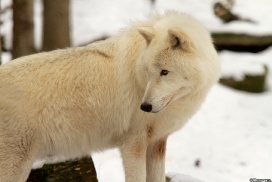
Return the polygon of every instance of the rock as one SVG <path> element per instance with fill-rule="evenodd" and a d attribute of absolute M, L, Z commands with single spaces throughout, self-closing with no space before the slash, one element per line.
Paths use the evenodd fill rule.
<path fill-rule="evenodd" d="M 38 169 L 32 170 L 27 181 L 28 182 L 98 182 L 93 162 L 91 157 L 87 157 L 79 160 L 73 161 L 68 161 L 60 163 L 54 164 L 45 164 L 42 168 Z"/>
<path fill-rule="evenodd" d="M 187 175 L 180 174 L 176 173 L 167 173 L 166 176 L 166 182 L 205 182 L 200 180 L 199 180 Z"/>

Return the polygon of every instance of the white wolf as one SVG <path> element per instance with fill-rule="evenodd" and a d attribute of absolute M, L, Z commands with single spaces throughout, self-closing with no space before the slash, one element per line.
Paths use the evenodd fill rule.
<path fill-rule="evenodd" d="M 34 161 L 51 156 L 64 156 L 67 160 L 88 155 L 93 152 L 115 147 L 119 148 L 122 156 L 126 182 L 165 182 L 165 154 L 167 137 L 173 132 L 181 128 L 198 109 L 203 101 L 212 85 L 218 80 L 220 73 L 220 68 L 217 54 L 213 46 L 209 33 L 203 25 L 187 14 L 170 11 L 162 15 L 155 15 L 148 20 L 134 23 L 118 35 L 107 40 L 91 44 L 85 47 L 73 48 L 37 54 L 20 58 L 0 67 L 0 182 L 21 182 L 26 181 Z"/>

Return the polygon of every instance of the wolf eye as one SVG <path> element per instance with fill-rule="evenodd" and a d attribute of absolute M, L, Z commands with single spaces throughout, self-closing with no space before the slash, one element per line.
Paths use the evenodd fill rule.
<path fill-rule="evenodd" d="M 170 72 L 167 70 L 162 70 L 160 74 L 160 76 L 165 76 Z"/>

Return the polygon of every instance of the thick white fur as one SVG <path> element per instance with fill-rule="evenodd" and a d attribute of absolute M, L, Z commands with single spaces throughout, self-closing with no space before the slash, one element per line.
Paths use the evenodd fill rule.
<path fill-rule="evenodd" d="M 0 182 L 22 182 L 26 180 L 34 160 L 54 156 L 59 156 L 71 159 L 88 155 L 93 152 L 115 147 L 119 148 L 122 156 L 126 182 L 165 182 L 164 163 L 165 149 L 167 137 L 173 132 L 181 128 L 199 108 L 211 86 L 219 79 L 220 69 L 217 54 L 213 46 L 209 33 L 204 26 L 193 18 L 186 14 L 175 12 L 167 12 L 163 15 L 155 15 L 146 21 L 134 23 L 118 35 L 107 40 L 91 44 L 85 47 L 73 48 L 37 54 L 20 58 L 0 67 Z M 148 113 L 141 110 L 140 106 L 145 103 L 152 105 L 152 110 Z M 161 70 L 169 70 L 168 75 L 161 75 Z"/>

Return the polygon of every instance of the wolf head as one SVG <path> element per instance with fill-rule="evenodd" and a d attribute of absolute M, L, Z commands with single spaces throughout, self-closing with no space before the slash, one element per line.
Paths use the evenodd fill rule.
<path fill-rule="evenodd" d="M 207 92 L 218 79 L 220 74 L 220 68 L 217 54 L 213 46 L 209 33 L 203 25 L 188 15 L 174 12 L 169 12 L 165 15 L 160 17 L 154 22 L 152 26 L 147 26 L 138 28 L 138 32 L 144 39 L 146 43 L 138 62 L 141 72 L 138 77 L 145 86 L 145 92 L 142 101 L 141 108 L 143 111 L 156 113 L 161 111 L 171 103 L 186 97 L 199 94 L 205 96 Z"/>

